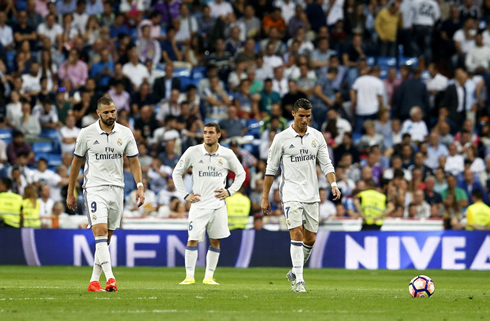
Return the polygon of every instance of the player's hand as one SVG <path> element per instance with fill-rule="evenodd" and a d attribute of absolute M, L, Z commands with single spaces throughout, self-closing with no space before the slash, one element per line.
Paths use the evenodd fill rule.
<path fill-rule="evenodd" d="M 69 193 L 67 196 L 66 201 L 67 206 L 70 210 L 75 211 L 77 207 L 77 201 L 74 195 Z"/>
<path fill-rule="evenodd" d="M 261 202 L 261 208 L 264 215 L 269 215 L 271 212 L 271 206 L 269 200 L 267 198 L 263 198 Z"/>
<path fill-rule="evenodd" d="M 189 194 L 185 199 L 186 201 L 191 203 L 195 203 L 200 201 L 200 198 L 198 198 L 202 195 L 198 194 Z"/>
<path fill-rule="evenodd" d="M 138 203 L 137 207 L 138 206 L 139 207 L 143 205 L 145 201 L 144 190 L 144 188 L 140 187 L 142 188 L 138 188 L 136 195 L 136 200 Z"/>
<path fill-rule="evenodd" d="M 215 192 L 215 197 L 221 200 L 224 200 L 225 198 L 230 196 L 227 190 L 225 189 L 221 189 L 213 191 Z"/>
<path fill-rule="evenodd" d="M 341 195 L 341 193 L 337 186 L 331 188 L 332 192 L 333 196 L 334 196 L 333 201 L 336 201 L 340 199 Z"/>

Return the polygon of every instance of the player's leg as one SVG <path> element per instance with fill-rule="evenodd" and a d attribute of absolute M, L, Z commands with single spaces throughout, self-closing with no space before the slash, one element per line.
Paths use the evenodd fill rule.
<path fill-rule="evenodd" d="M 300 282 L 304 282 L 303 275 L 304 254 L 303 251 L 303 230 L 302 226 L 298 226 L 289 230 L 291 242 L 290 247 L 290 253 L 291 257 L 292 265 L 293 266 L 291 271 L 294 276 L 295 282 L 296 283 Z"/>
<path fill-rule="evenodd" d="M 214 273 L 216 269 L 219 260 L 220 252 L 220 240 L 229 236 L 230 234 L 228 223 L 228 216 L 226 206 L 220 207 L 222 208 L 215 209 L 212 217 L 207 227 L 207 230 L 210 241 L 210 246 L 207 253 L 206 260 L 206 268 L 205 277 L 202 283 L 209 285 L 220 285 L 214 279 Z"/>
<path fill-rule="evenodd" d="M 198 242 L 204 238 L 205 229 L 206 225 L 209 220 L 210 211 L 206 209 L 198 208 L 191 206 L 189 213 L 188 226 L 188 240 L 187 245 L 185 251 L 185 258 L 186 278 L 179 284 L 186 285 L 190 285 L 195 283 L 195 269 L 198 257 Z"/>
<path fill-rule="evenodd" d="M 315 242 L 316 238 L 316 233 L 310 231 L 306 229 L 304 229 L 303 236 L 303 246 L 304 260 L 304 264 L 305 266 L 309 258 Z"/>
<path fill-rule="evenodd" d="M 318 230 L 319 224 L 319 203 L 304 203 L 305 214 L 305 218 L 303 240 L 304 264 L 308 261 L 314 244 L 316 240 L 316 234 Z"/>

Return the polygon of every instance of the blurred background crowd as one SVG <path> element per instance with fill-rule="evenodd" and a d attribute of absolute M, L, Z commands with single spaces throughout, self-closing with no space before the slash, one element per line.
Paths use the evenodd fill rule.
<path fill-rule="evenodd" d="M 466 208 L 474 202 L 473 193 L 487 204 L 490 181 L 489 65 L 490 54 L 490 0 L 439 1 L 431 0 L 250 0 L 160 0 L 0 0 L 0 178 L 0 193 L 9 189 L 32 203 L 43 217 L 63 217 L 84 213 L 81 195 L 77 213 L 70 212 L 64 205 L 73 150 L 79 130 L 97 120 L 96 101 L 103 95 L 110 95 L 118 109 L 118 122 L 132 129 L 138 144 L 146 189 L 146 204 L 138 210 L 134 198 L 136 186 L 126 159 L 125 217 L 184 218 L 188 209 L 181 196 L 176 193 L 171 173 L 182 153 L 189 147 L 202 142 L 202 127 L 205 122 L 216 120 L 222 127 L 222 143 L 234 151 L 245 167 L 247 178 L 240 193 L 228 199 L 229 213 L 238 217 L 232 224 L 243 226 L 241 216 L 254 215 L 256 228 L 261 228 L 260 201 L 268 149 L 275 135 L 290 125 L 292 105 L 299 98 L 309 98 L 313 105 L 312 126 L 322 131 L 328 144 L 342 194 L 341 201 L 331 203 L 328 183 L 319 171 L 322 221 L 334 217 L 358 217 L 362 208 L 356 197 L 368 189 L 385 194 L 390 217 L 444 219 L 446 229 L 464 228 Z M 277 182 L 270 194 L 274 214 L 270 221 L 282 216 Z M 185 181 L 189 191 L 193 179 L 187 174 Z M 44 227 L 58 227 L 48 220 Z"/>

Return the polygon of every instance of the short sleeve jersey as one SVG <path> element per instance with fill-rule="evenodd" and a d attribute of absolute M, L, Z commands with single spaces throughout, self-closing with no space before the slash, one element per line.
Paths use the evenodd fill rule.
<path fill-rule="evenodd" d="M 112 131 L 109 135 L 100 127 L 99 121 L 81 130 L 77 139 L 74 155 L 81 158 L 85 157 L 86 161 L 84 171 L 84 178 L 83 189 L 101 186 L 115 186 L 124 187 L 123 162 L 123 156 L 125 155 L 129 158 L 138 156 L 138 151 L 135 139 L 130 129 L 116 122 Z"/>

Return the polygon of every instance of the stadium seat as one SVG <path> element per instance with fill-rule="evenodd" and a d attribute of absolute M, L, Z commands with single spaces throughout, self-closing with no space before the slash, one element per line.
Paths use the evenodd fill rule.
<path fill-rule="evenodd" d="M 382 68 L 385 67 L 396 67 L 396 58 L 392 57 L 378 57 L 377 62 L 378 66 Z"/>
<path fill-rule="evenodd" d="M 42 152 L 49 153 L 53 151 L 53 146 L 51 142 L 35 142 L 32 144 L 32 148 L 35 154 Z"/>
<path fill-rule="evenodd" d="M 54 154 L 50 153 L 49 155 L 48 153 L 46 158 L 48 162 L 48 166 L 56 167 L 62 164 L 62 159 L 60 154 Z"/>
<path fill-rule="evenodd" d="M 188 85 L 195 85 L 197 88 L 197 84 L 195 80 L 190 77 L 182 77 L 180 78 L 181 86 L 181 91 L 186 91 Z"/>
<path fill-rule="evenodd" d="M 47 161 L 49 156 L 49 153 L 45 152 L 35 152 L 35 160 L 37 161 L 42 158 L 46 159 Z"/>
<path fill-rule="evenodd" d="M 375 57 L 367 57 L 366 60 L 368 66 L 374 66 L 376 64 L 376 60 Z"/>
<path fill-rule="evenodd" d="M 61 148 L 59 134 L 57 130 L 53 129 L 43 129 L 41 132 L 40 136 L 41 138 L 45 138 L 51 140 L 52 144 L 53 151 L 56 152 L 61 152 Z"/>
<path fill-rule="evenodd" d="M 13 70 L 15 67 L 15 51 L 6 51 L 7 62 L 7 66 L 8 70 Z"/>
<path fill-rule="evenodd" d="M 4 140 L 12 140 L 12 130 L 10 129 L 0 129 L 0 139 Z"/>
<path fill-rule="evenodd" d="M 399 65 L 401 66 L 406 65 L 410 66 L 415 67 L 419 66 L 419 61 L 417 58 L 407 57 L 400 57 L 399 61 Z"/>
<path fill-rule="evenodd" d="M 173 73 L 173 77 L 190 77 L 191 75 L 191 71 L 187 68 L 175 68 Z"/>
<path fill-rule="evenodd" d="M 206 77 L 206 67 L 194 67 L 192 70 L 192 79 L 197 80 L 197 81 L 202 79 Z"/>
<path fill-rule="evenodd" d="M 258 122 L 254 119 L 251 119 L 248 124 L 248 130 L 247 135 L 253 135 L 255 139 L 256 138 L 260 138 L 260 130 L 263 122 Z"/>

